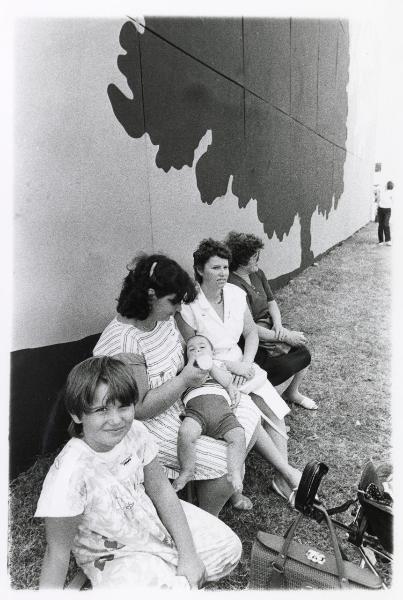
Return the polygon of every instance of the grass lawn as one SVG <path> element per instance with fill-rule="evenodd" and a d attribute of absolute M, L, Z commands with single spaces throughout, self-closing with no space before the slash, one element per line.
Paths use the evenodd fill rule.
<path fill-rule="evenodd" d="M 390 316 L 391 294 L 390 259 L 391 247 L 377 247 L 376 224 L 370 223 L 349 239 L 336 247 L 320 260 L 316 266 L 311 266 L 275 294 L 285 323 L 306 333 L 312 355 L 312 364 L 302 390 L 319 403 L 319 411 L 308 411 L 295 406 L 285 420 L 290 427 L 289 455 L 291 463 L 301 469 L 312 459 L 324 461 L 330 469 L 321 486 L 321 494 L 327 506 L 332 507 L 354 497 L 363 465 L 369 457 L 377 463 L 391 459 L 391 433 Z M 248 585 L 251 546 L 259 529 L 282 535 L 296 514 L 269 488 L 273 471 L 253 451 L 246 461 L 245 493 L 254 501 L 254 510 L 242 513 L 225 506 L 221 517 L 242 539 L 244 552 L 241 562 L 231 575 L 209 589 L 242 590 Z M 33 517 L 42 482 L 52 459 L 41 457 L 29 471 L 19 476 L 11 485 L 10 502 L 10 531 L 11 537 L 9 561 L 12 587 L 16 589 L 37 589 L 41 559 L 44 551 L 44 524 Z M 297 534 L 296 540 L 313 543 L 322 550 L 330 549 L 324 527 L 305 519 Z M 350 558 L 354 558 L 354 549 L 343 544 Z M 347 512 L 344 521 L 352 521 Z M 384 309 L 380 311 L 380 296 Z"/>

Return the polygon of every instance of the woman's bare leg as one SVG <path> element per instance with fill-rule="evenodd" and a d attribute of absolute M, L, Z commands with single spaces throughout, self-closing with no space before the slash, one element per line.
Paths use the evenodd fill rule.
<path fill-rule="evenodd" d="M 288 460 L 288 450 L 286 428 L 284 419 L 279 419 L 264 401 L 258 394 L 250 393 L 250 395 L 253 401 L 259 408 L 283 433 L 283 435 L 280 434 L 265 421 L 263 426 L 269 435 L 278 450 L 286 461 Z"/>
<path fill-rule="evenodd" d="M 299 387 L 304 378 L 309 367 L 306 367 L 294 375 L 290 384 L 287 388 L 283 393 L 282 396 L 284 400 L 300 405 L 307 409 L 312 410 L 316 410 L 318 406 L 315 401 L 308 397 L 304 395 L 299 391 Z"/>
<path fill-rule="evenodd" d="M 279 419 L 266 404 L 265 406 L 265 413 L 276 426 L 282 431 L 284 435 L 279 433 L 265 421 L 262 429 L 266 434 L 268 441 L 260 432 L 256 445 L 256 450 L 276 468 L 277 472 L 274 479 L 278 488 L 288 497 L 293 489 L 298 485 L 301 474 L 298 470 L 288 464 L 288 446 L 287 439 L 283 436 L 286 436 L 286 429 L 284 419 Z M 259 406 L 261 399 L 255 393 L 253 398 L 254 402 Z M 273 463 L 273 458 L 278 461 L 279 456 L 281 460 L 280 464 L 281 470 Z M 276 459 L 276 451 L 279 455 Z"/>
<path fill-rule="evenodd" d="M 291 379 L 283 383 L 291 382 L 284 390 L 282 394 L 284 398 L 290 401 L 298 401 L 302 395 L 299 391 L 299 387 L 303 380 L 306 374 L 309 367 L 306 367 L 300 371 L 295 374 Z"/>
<path fill-rule="evenodd" d="M 233 488 L 231 484 L 228 480 L 226 474 L 219 478 L 208 480 L 201 480 L 197 481 L 197 494 L 199 507 L 217 517 L 225 504 L 233 493 Z"/>
<path fill-rule="evenodd" d="M 282 396 L 285 391 L 287 390 L 294 378 L 294 376 L 292 376 L 282 383 L 276 386 L 274 386 L 279 395 Z"/>
<path fill-rule="evenodd" d="M 282 452 L 278 449 L 271 436 L 264 429 L 261 425 L 258 435 L 255 447 L 259 454 L 269 462 L 278 472 L 280 477 L 276 478 L 276 482 L 282 491 L 288 496 L 294 488 L 298 486 L 302 474 L 294 467 L 289 464 L 287 459 Z"/>
<path fill-rule="evenodd" d="M 233 506 L 238 505 L 241 503 L 248 504 L 252 507 L 251 501 L 245 496 L 241 493 L 237 492 L 232 495 L 230 499 Z M 246 456 L 255 445 L 257 439 L 259 427 L 260 427 L 260 423 L 259 423 L 251 437 L 248 445 L 246 449 Z M 243 467 L 243 477 L 245 473 L 245 464 Z"/>

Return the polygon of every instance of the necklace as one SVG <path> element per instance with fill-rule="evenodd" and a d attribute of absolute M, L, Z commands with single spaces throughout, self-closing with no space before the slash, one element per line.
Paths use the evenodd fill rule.
<path fill-rule="evenodd" d="M 209 290 L 206 290 L 202 288 L 202 290 L 206 298 L 210 304 L 218 305 L 223 303 L 223 289 L 219 290 L 218 300 L 217 298 L 216 291 L 212 294 L 209 293 Z"/>

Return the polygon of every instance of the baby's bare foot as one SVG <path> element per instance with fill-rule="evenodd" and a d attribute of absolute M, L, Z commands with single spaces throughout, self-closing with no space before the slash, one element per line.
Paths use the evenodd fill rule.
<path fill-rule="evenodd" d="M 177 492 L 184 488 L 187 483 L 193 479 L 193 473 L 188 471 L 182 471 L 178 477 L 178 478 L 173 481 L 172 486 L 176 492 Z"/>
<path fill-rule="evenodd" d="M 234 472 L 232 473 L 228 473 L 227 476 L 228 481 L 230 482 L 235 492 L 237 492 L 241 493 L 243 489 L 243 479 L 240 472 Z"/>

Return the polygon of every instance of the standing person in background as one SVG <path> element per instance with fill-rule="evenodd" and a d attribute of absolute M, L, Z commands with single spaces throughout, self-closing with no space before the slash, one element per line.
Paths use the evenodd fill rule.
<path fill-rule="evenodd" d="M 377 190 L 376 196 L 376 200 L 378 208 L 378 241 L 379 245 L 384 245 L 391 246 L 390 222 L 393 198 L 393 191 L 394 185 L 392 181 L 388 181 L 385 188 Z"/>

